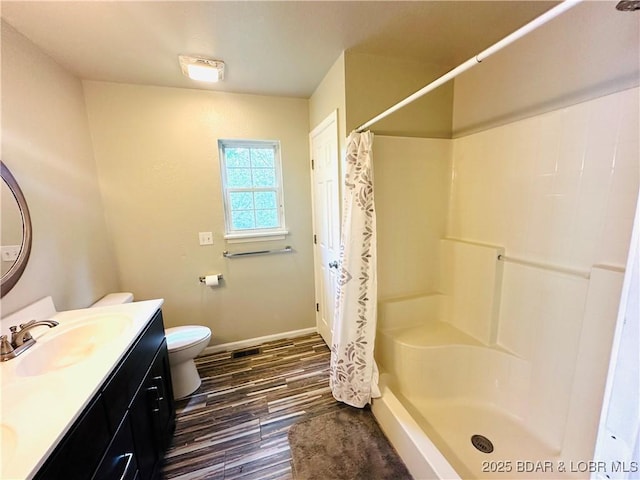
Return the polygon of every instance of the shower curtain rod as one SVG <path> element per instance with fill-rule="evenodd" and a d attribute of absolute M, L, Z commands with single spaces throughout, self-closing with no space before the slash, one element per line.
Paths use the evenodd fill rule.
<path fill-rule="evenodd" d="M 355 130 L 358 132 L 362 132 L 372 125 L 398 110 L 411 103 L 419 98 L 481 62 L 493 54 L 551 20 L 584 0 L 566 0 L 538 17 L 463 63 L 448 72 L 408 97 L 389 108 L 362 125 Z"/>

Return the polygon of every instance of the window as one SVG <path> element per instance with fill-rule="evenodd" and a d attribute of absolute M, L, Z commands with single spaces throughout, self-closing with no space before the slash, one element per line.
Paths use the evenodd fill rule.
<path fill-rule="evenodd" d="M 226 229 L 225 239 L 234 239 L 265 236 L 282 236 L 288 233 L 285 226 L 282 185 L 280 150 L 279 141 L 225 140 L 219 140 L 220 160 L 221 167 Z"/>

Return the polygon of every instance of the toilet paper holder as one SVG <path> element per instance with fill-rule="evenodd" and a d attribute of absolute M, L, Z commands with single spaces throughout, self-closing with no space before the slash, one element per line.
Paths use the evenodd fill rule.
<path fill-rule="evenodd" d="M 205 283 L 206 276 L 201 276 L 200 275 L 199 280 L 201 283 Z M 218 281 L 223 279 L 223 275 L 221 274 L 217 274 Z"/>

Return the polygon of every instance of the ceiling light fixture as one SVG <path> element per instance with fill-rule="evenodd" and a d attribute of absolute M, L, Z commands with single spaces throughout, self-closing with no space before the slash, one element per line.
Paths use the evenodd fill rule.
<path fill-rule="evenodd" d="M 195 57 L 184 55 L 179 55 L 179 62 L 184 75 L 194 80 L 206 82 L 217 82 L 224 79 L 224 62 L 200 57 Z"/>

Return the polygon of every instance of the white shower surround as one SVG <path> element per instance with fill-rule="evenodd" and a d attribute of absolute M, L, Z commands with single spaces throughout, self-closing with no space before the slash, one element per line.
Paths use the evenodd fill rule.
<path fill-rule="evenodd" d="M 417 478 L 451 478 L 446 445 L 438 445 L 437 423 L 427 417 L 442 405 L 471 405 L 497 408 L 501 417 L 515 419 L 543 449 L 528 449 L 538 460 L 551 459 L 557 467 L 558 454 L 572 462 L 591 460 L 607 365 L 637 195 L 639 174 L 638 121 L 638 89 L 636 88 L 451 141 L 453 148 L 447 236 L 502 247 L 509 255 L 591 272 L 590 280 L 513 264 L 504 264 L 495 320 L 478 338 L 477 326 L 467 314 L 457 326 L 465 340 L 452 329 L 449 342 L 441 335 L 442 345 L 421 345 L 419 340 L 433 338 L 426 332 L 440 320 L 456 325 L 450 295 L 411 296 L 399 302 L 381 302 L 376 356 L 383 370 L 397 375 L 383 375 L 383 399 L 373 402 L 374 413 Z M 588 472 L 569 472 L 573 476 L 586 479 Z M 415 285 L 405 285 L 405 292 L 416 293 Z M 444 293 L 441 274 L 436 291 Z M 457 459 L 450 461 L 468 475 Z M 425 366 L 430 368 L 429 381 L 425 381 Z M 468 368 L 462 375 L 454 366 Z"/>

